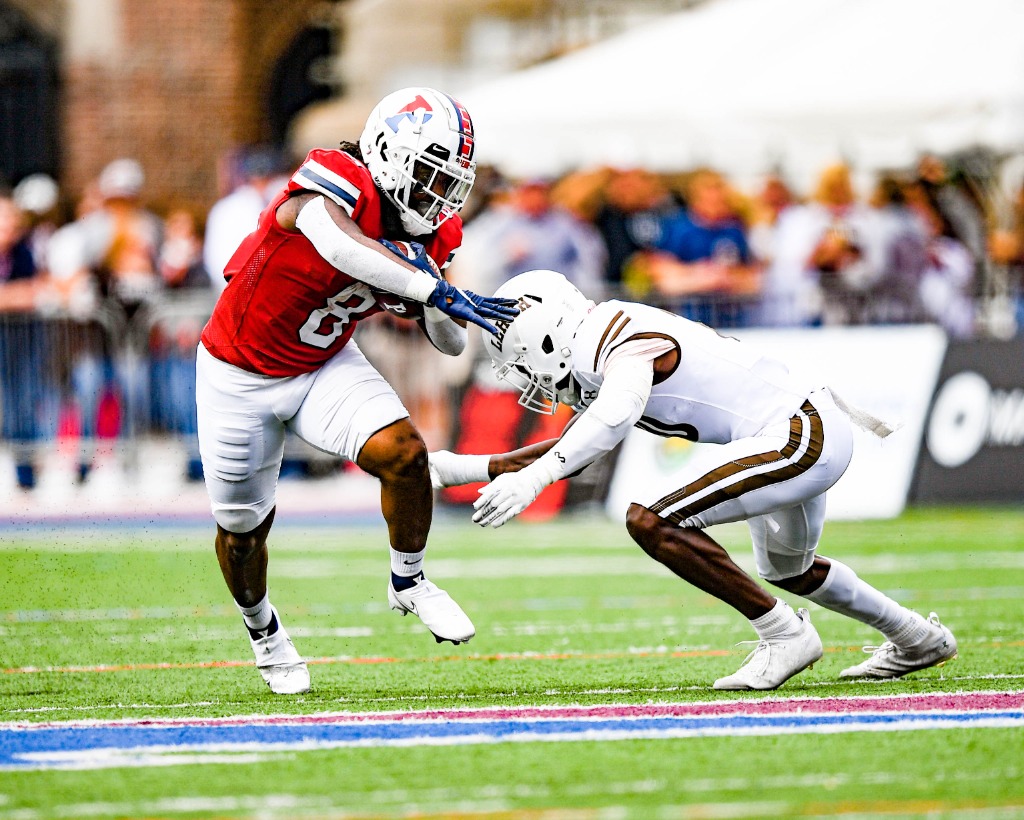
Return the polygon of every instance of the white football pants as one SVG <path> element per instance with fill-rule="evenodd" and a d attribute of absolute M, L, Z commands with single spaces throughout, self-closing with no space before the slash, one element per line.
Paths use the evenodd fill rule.
<path fill-rule="evenodd" d="M 363 446 L 374 433 L 409 415 L 393 388 L 370 364 L 352 340 L 317 371 L 292 377 L 269 377 L 248 372 L 213 357 L 200 342 L 197 355 L 197 404 L 200 453 L 214 517 L 221 527 L 235 533 L 247 532 L 260 525 L 274 506 L 277 482 L 283 455 L 286 429 L 318 449 L 356 461 Z"/>

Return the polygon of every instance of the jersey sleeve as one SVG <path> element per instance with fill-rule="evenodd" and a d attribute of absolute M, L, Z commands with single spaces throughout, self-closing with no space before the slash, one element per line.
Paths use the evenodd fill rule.
<path fill-rule="evenodd" d="M 460 217 L 456 215 L 442 224 L 426 245 L 427 252 L 438 266 L 442 273 L 446 271 L 453 259 L 457 250 L 461 247 L 463 236 L 463 225 Z"/>
<path fill-rule="evenodd" d="M 625 362 L 629 360 L 641 362 L 652 362 L 663 354 L 679 349 L 679 343 L 666 335 L 648 334 L 641 334 L 628 338 L 619 345 L 612 347 L 604 359 L 604 367 L 605 371 L 616 365 L 619 361 Z"/>
<path fill-rule="evenodd" d="M 369 190 L 374 186 L 368 170 L 351 156 L 341 151 L 318 149 L 310 152 L 288 182 L 289 193 L 309 191 L 321 194 L 333 201 L 353 219 L 364 209 Z"/>

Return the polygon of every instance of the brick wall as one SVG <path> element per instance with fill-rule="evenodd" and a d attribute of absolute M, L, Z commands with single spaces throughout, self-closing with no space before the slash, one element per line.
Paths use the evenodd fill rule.
<path fill-rule="evenodd" d="M 208 204 L 217 196 L 217 158 L 246 135 L 234 126 L 246 101 L 235 91 L 239 84 L 236 3 L 197 0 L 165 0 L 159 4 L 143 0 L 122 0 L 120 42 L 114 58 L 108 61 L 71 61 L 63 66 L 63 177 L 67 191 L 79 191 L 112 158 L 131 155 L 141 161 L 147 173 L 146 199 L 158 202 L 176 198 Z"/>
<path fill-rule="evenodd" d="M 209 207 L 223 192 L 222 164 L 233 149 L 265 138 L 262 102 L 267 80 L 277 57 L 287 46 L 292 36 L 306 24 L 316 0 L 292 0 L 285 7 L 273 0 L 118 0 L 119 30 L 111 34 L 118 44 L 105 59 L 67 57 L 62 64 L 62 187 L 76 197 L 109 160 L 126 155 L 140 160 L 147 174 L 145 199 L 155 207 L 181 201 L 202 210 Z"/>

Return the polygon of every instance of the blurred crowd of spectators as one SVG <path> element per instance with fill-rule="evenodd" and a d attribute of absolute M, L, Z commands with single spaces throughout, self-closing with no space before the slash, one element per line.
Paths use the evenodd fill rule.
<path fill-rule="evenodd" d="M 595 300 L 619 296 L 643 300 L 720 328 L 923 322 L 939 324 L 951 338 L 969 338 L 986 332 L 979 320 L 986 271 L 994 264 L 1009 272 L 1020 323 L 1020 278 L 1024 265 L 1024 185 L 1016 198 L 1013 222 L 994 229 L 987 202 L 969 176 L 953 172 L 937 157 L 925 157 L 912 169 L 878 176 L 872 191 L 859 196 L 848 166 L 825 167 L 812 190 L 796 191 L 779 175 L 766 175 L 754 191 L 739 191 L 725 175 L 707 167 L 669 176 L 638 168 L 598 168 L 559 177 L 509 180 L 483 167 L 464 215 L 466 239 L 449 276 L 462 285 L 488 294 L 513 275 L 536 267 L 559 270 Z M 0 195 L 0 414 L 4 444 L 14 449 L 18 484 L 29 489 L 36 481 L 33 451 L 38 442 L 60 435 L 81 441 L 76 470 L 84 482 L 102 454 L 96 444 L 152 430 L 195 439 L 194 354 L 206 310 L 223 286 L 222 267 L 281 183 L 287 169 L 275 153 L 251 149 L 224 162 L 223 196 L 208 212 L 187 203 L 150 203 L 141 164 L 130 158 L 114 159 L 72 204 L 46 175 L 31 175 Z M 431 356 L 419 334 L 386 317 L 367 328 L 360 342 L 410 406 L 427 436 L 445 437 L 450 417 L 448 386 L 470 383 L 473 360 L 453 365 Z M 161 305 L 191 295 L 194 308 L 154 322 Z M 202 477 L 197 454 L 189 449 L 188 477 Z"/>
<path fill-rule="evenodd" d="M 560 269 L 586 293 L 600 299 L 618 295 L 648 301 L 718 327 L 759 326 L 800 326 L 934 322 L 954 338 L 969 338 L 984 332 L 977 322 L 987 265 L 1014 266 L 1013 279 L 1019 283 L 1022 258 L 1024 208 L 1018 200 L 1016 226 L 994 232 L 985 198 L 969 177 L 951 172 L 939 158 L 927 156 L 914 169 L 878 175 L 871 191 L 859 196 L 849 167 L 839 164 L 824 168 L 811 191 L 795 191 L 781 175 L 767 174 L 754 191 L 739 191 L 724 174 L 707 167 L 676 175 L 659 175 L 643 169 L 599 169 L 548 179 L 493 183 L 479 213 L 469 215 L 465 246 L 456 263 L 458 274 L 486 293 L 511 276 L 534 266 Z"/>

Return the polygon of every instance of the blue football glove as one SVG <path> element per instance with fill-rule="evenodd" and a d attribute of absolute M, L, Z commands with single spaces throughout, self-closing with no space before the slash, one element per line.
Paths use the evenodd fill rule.
<path fill-rule="evenodd" d="M 483 328 L 492 334 L 497 335 L 497 330 L 487 319 L 510 321 L 519 314 L 517 300 L 504 298 L 486 297 L 458 288 L 442 279 L 437 284 L 434 291 L 428 299 L 427 304 L 440 310 L 449 316 L 471 322 Z"/>
<path fill-rule="evenodd" d="M 410 258 L 394 243 L 386 239 L 379 239 L 378 242 L 392 252 L 411 264 L 415 267 L 429 274 L 434 277 L 438 277 L 438 270 L 426 252 L 424 247 L 421 243 L 413 242 L 403 243 L 408 245 L 415 255 L 414 257 Z"/>

